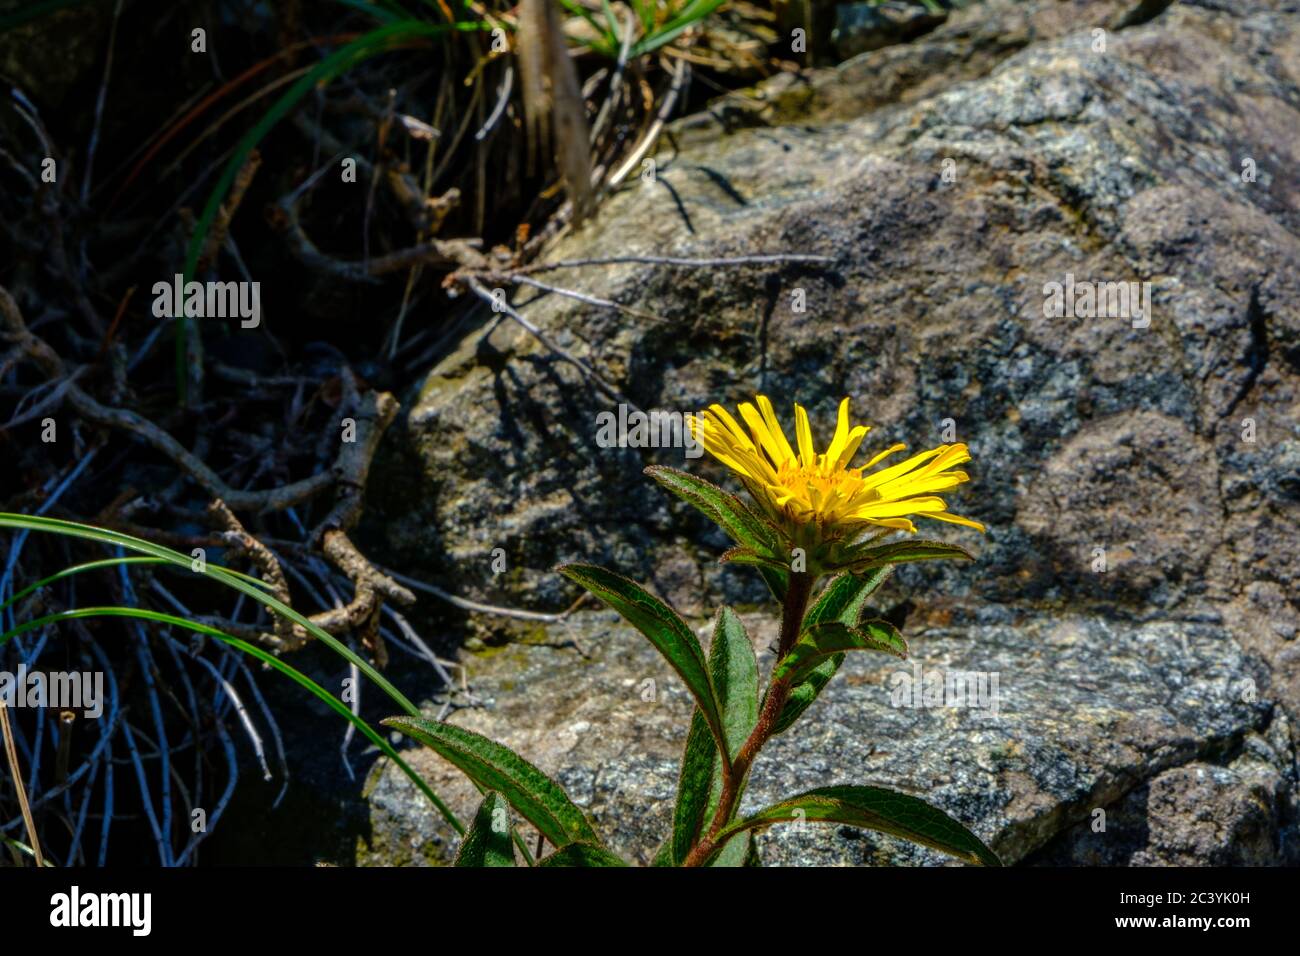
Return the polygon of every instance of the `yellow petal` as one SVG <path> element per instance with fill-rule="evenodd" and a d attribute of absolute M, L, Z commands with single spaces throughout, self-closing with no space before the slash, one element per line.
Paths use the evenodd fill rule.
<path fill-rule="evenodd" d="M 872 467 L 887 457 L 907 448 L 906 443 L 896 443 L 878 454 L 871 459 L 858 470 L 863 471 Z"/>
<path fill-rule="evenodd" d="M 987 531 L 986 526 L 977 521 L 949 513 L 936 513 L 924 515 L 927 517 L 947 522 L 970 527 L 983 532 Z"/>
<path fill-rule="evenodd" d="M 742 417 L 750 429 L 755 441 L 766 454 L 773 464 L 779 465 L 783 459 L 781 447 L 768 429 L 766 424 L 756 408 L 748 403 L 742 403 L 739 407 Z"/>
<path fill-rule="evenodd" d="M 941 512 L 946 510 L 946 503 L 940 497 L 920 497 L 903 500 L 883 501 L 860 506 L 855 513 L 861 517 L 872 518 L 901 516 L 908 514 L 925 514 L 933 512 Z"/>
<path fill-rule="evenodd" d="M 913 457 L 901 463 L 864 477 L 864 486 L 868 488 L 874 488 L 889 481 L 918 467 L 925 462 L 942 453 L 944 446 L 929 450 Z"/>
<path fill-rule="evenodd" d="M 916 495 L 933 493 L 950 489 L 968 480 L 969 476 L 962 472 L 947 472 L 919 478 L 916 473 L 903 476 L 876 488 L 877 493 L 884 499 L 900 499 Z"/>
<path fill-rule="evenodd" d="M 744 431 L 729 413 L 720 404 L 713 404 L 706 414 L 711 414 L 740 444 L 752 447 L 752 443 Z"/>
<path fill-rule="evenodd" d="M 838 461 L 840 453 L 848 442 L 849 428 L 848 416 L 849 400 L 846 396 L 841 402 L 838 409 L 837 422 L 835 433 L 826 454 L 827 461 L 831 463 Z"/>
<path fill-rule="evenodd" d="M 811 467 L 815 464 L 816 458 L 807 414 L 804 408 L 796 403 L 795 407 L 796 419 L 796 432 L 801 462 L 804 467 Z"/>
<path fill-rule="evenodd" d="M 832 464 L 834 470 L 841 470 L 845 469 L 856 453 L 862 441 L 870 429 L 866 426 L 855 426 L 849 433 L 847 441 Z"/>
<path fill-rule="evenodd" d="M 783 457 L 781 461 L 791 461 L 795 459 L 795 455 L 784 433 L 781 425 L 775 414 L 772 404 L 766 396 L 758 395 L 756 400 L 769 432 L 776 441 Z"/>

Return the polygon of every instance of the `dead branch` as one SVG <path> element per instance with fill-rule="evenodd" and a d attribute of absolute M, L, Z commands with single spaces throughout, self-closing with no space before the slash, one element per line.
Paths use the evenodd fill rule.
<path fill-rule="evenodd" d="M 379 276 L 425 264 L 451 269 L 469 265 L 481 268 L 484 262 L 475 240 L 430 240 L 413 247 L 363 261 L 339 260 L 322 252 L 307 235 L 301 223 L 297 206 L 298 195 L 296 191 L 283 197 L 272 207 L 276 213 L 271 223 L 285 239 L 292 254 L 306 266 L 352 282 L 376 283 Z M 454 203 L 459 197 L 444 196 L 445 205 Z M 448 209 L 438 206 L 437 215 L 444 218 Z"/>
<path fill-rule="evenodd" d="M 565 361 L 573 365 L 600 390 L 616 401 L 627 405 L 630 409 L 639 410 L 638 406 L 612 386 L 587 363 L 571 354 L 553 342 L 533 323 L 508 304 L 495 297 L 472 276 L 463 277 L 472 291 L 496 310 L 503 312 L 516 322 L 546 348 Z"/>
<path fill-rule="evenodd" d="M 274 596 L 286 604 L 291 604 L 291 596 L 288 585 L 278 560 L 268 548 L 246 531 L 242 525 L 224 502 L 219 498 L 212 501 L 208 507 L 208 514 L 224 531 L 221 536 L 224 543 L 234 551 L 247 557 L 262 573 L 262 578 L 269 586 Z M 278 651 L 295 650 L 307 643 L 308 637 L 306 630 L 279 615 L 273 615 L 274 635 L 260 635 L 261 642 L 269 644 Z"/>
<path fill-rule="evenodd" d="M 260 513 L 285 509 L 307 500 L 334 483 L 339 466 L 277 488 L 253 491 L 230 488 L 213 470 L 157 425 L 132 411 L 103 405 L 73 382 L 68 382 L 63 394 L 77 412 L 90 422 L 132 433 L 175 462 L 214 498 L 222 499 L 232 510 Z M 19 346 L 31 361 L 51 378 L 62 382 L 71 377 L 61 358 L 43 339 L 28 330 L 16 302 L 4 287 L 0 285 L 0 323 L 6 340 Z M 346 442 L 339 454 L 340 459 L 351 455 Z"/>
<path fill-rule="evenodd" d="M 245 194 L 261 164 L 261 156 L 259 150 L 253 149 L 249 153 L 245 161 L 239 170 L 233 183 L 227 200 L 221 204 L 210 231 L 196 267 L 195 276 L 203 275 L 212 263 L 228 235 L 230 224 L 242 201 Z"/>

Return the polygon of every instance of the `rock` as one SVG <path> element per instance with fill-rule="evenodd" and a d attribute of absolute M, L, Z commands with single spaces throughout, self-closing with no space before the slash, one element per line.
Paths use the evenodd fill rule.
<path fill-rule="evenodd" d="M 1222 826 L 1248 837 L 1255 862 L 1277 861 L 1280 794 L 1295 782 L 1285 723 L 1274 730 L 1280 749 L 1263 744 L 1225 769 L 1210 763 L 1238 753 L 1272 724 L 1271 707 L 1251 696 L 1259 668 L 1218 624 L 1116 624 L 1091 616 L 1012 616 L 997 606 L 940 626 L 907 626 L 914 659 L 907 663 L 854 654 L 803 721 L 771 743 L 756 765 L 743 809 L 751 811 L 808 788 L 841 783 L 879 783 L 922 794 L 971 826 L 1009 863 L 1026 858 L 1063 831 L 1148 784 L 1169 834 L 1161 838 L 1167 860 L 1213 842 Z M 686 691 L 650 645 L 609 612 L 580 612 L 547 634 L 548 646 L 513 645 L 486 658 L 470 658 L 475 690 L 486 706 L 457 712 L 451 720 L 509 745 L 561 782 L 617 852 L 644 864 L 668 833 L 690 704 Z M 437 858 L 455 838 L 399 770 L 382 762 L 371 779 L 371 834 L 363 855 L 372 859 Z M 892 839 L 842 828 L 774 826 L 760 840 L 760 856 L 768 865 L 941 863 L 941 855 Z M 471 815 L 479 797 L 460 774 L 429 751 L 415 750 L 410 761 L 463 818 Z M 940 706 L 912 706 L 925 700 L 904 691 L 908 679 L 925 683 L 926 675 L 984 674 L 983 697 L 950 693 Z M 745 614 L 763 672 L 771 667 L 775 623 L 771 615 Z M 1119 825 L 1089 841 L 1103 853 L 1113 838 L 1128 853 L 1128 832 Z M 1212 861 L 1227 863 L 1242 848 L 1225 846 Z"/>
<path fill-rule="evenodd" d="M 779 753 L 819 761 L 804 779 L 794 768 L 755 778 L 755 798 L 864 772 L 927 790 L 1012 859 L 1026 858 L 1103 808 L 1146 813 L 1153 842 L 1113 852 L 1127 861 L 1187 859 L 1221 836 L 1269 831 L 1271 850 L 1251 835 L 1241 860 L 1279 854 L 1292 813 L 1296 751 L 1287 731 L 1268 762 L 1276 781 L 1235 763 L 1246 741 L 1300 711 L 1300 653 L 1296 646 L 1300 456 L 1300 198 L 1291 171 L 1300 152 L 1300 19 L 1283 0 L 1180 4 L 992 2 L 967 7 L 915 43 L 867 53 L 804 84 L 781 83 L 735 133 L 711 116 L 678 124 L 680 153 L 660 155 L 656 179 L 613 195 L 594 221 L 547 252 L 552 262 L 612 255 L 710 257 L 789 253 L 830 255 L 829 266 L 675 267 L 639 263 L 555 270 L 546 281 L 653 313 L 653 321 L 551 295 L 523 307 L 530 321 L 643 408 L 683 412 L 764 392 L 781 408 L 804 402 L 823 441 L 843 395 L 875 429 L 866 446 L 939 443 L 946 427 L 973 447 L 972 482 L 953 496 L 956 509 L 990 525 L 988 535 L 937 529 L 979 552 L 976 567 L 913 567 L 895 577 L 893 599 L 913 606 L 906 632 L 920 656 L 1002 675 L 1020 711 L 982 725 L 966 714 L 894 712 L 862 697 L 881 671 L 849 671 L 829 687 L 818 747 Z M 724 539 L 640 475 L 645 464 L 670 463 L 728 483 L 717 464 L 666 448 L 599 448 L 596 417 L 617 405 L 517 324 L 492 316 L 430 372 L 371 483 L 370 526 L 399 566 L 477 600 L 558 610 L 577 595 L 550 567 L 561 560 L 594 560 L 640 580 L 694 615 L 727 601 L 751 610 L 766 598 L 752 574 L 714 563 Z M 643 714 L 625 736 L 610 729 L 636 698 L 619 698 L 604 647 L 629 654 L 630 632 L 614 628 L 568 676 L 576 719 L 599 729 L 556 751 L 564 717 L 500 690 L 493 710 L 460 714 L 570 777 L 626 852 L 648 852 L 638 814 L 670 797 L 683 726 Z M 1050 306 L 1051 287 L 1147 283 L 1151 313 L 1089 318 L 1087 304 L 1058 316 Z M 762 848 L 769 861 L 884 859 L 876 841 L 771 837 Z M 514 663 L 526 673 L 561 673 L 529 650 Z M 1270 812 L 1253 819 L 1242 808 L 1269 792 Z M 1236 680 L 1257 703 L 1234 703 L 1224 690 Z M 476 681 L 509 680 L 475 659 Z M 890 849 L 887 858 L 930 862 L 924 854 Z M 677 689 L 645 658 L 670 701 Z M 497 547 L 509 570 L 491 572 Z"/>
<path fill-rule="evenodd" d="M 41 110 L 54 114 L 71 106 L 66 99 L 74 87 L 86 80 L 103 53 L 111 10 L 99 4 L 86 4 L 77 9 L 55 9 L 28 20 L 5 32 L 0 48 L 0 77 L 14 85 Z M 0 0 L 0 20 L 18 15 L 27 4 L 22 0 Z"/>
<path fill-rule="evenodd" d="M 939 8 L 934 12 L 919 4 L 886 1 L 874 4 L 864 2 L 837 4 L 835 10 L 835 24 L 831 40 L 838 55 L 843 59 L 891 45 L 911 40 L 933 29 L 946 19 L 947 13 Z"/>
<path fill-rule="evenodd" d="M 1059 865 L 1196 866 L 1296 865 L 1300 858 L 1293 782 L 1279 767 L 1278 753 L 1258 734 L 1247 736 L 1242 755 L 1226 766 L 1196 762 L 1163 771 L 1126 794 L 1120 801 L 1063 833 L 1030 861 L 1036 864 Z"/>

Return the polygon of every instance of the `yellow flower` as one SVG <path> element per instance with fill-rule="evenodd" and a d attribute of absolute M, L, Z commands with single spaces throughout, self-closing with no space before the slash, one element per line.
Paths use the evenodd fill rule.
<path fill-rule="evenodd" d="M 949 490 L 968 480 L 968 474 L 953 467 L 971 460 L 966 444 L 941 445 L 892 466 L 868 471 L 907 446 L 895 443 L 859 467 L 848 467 L 869 429 L 861 425 L 849 427 L 849 399 L 840 404 L 836 432 L 825 454 L 815 453 L 806 409 L 795 404 L 797 455 L 775 415 L 770 400 L 760 395 L 754 404 L 742 403 L 738 410 L 749 430 L 748 434 L 721 405 L 714 404 L 700 416 L 689 417 L 691 432 L 707 451 L 739 476 L 753 497 L 780 527 L 798 532 L 813 525 L 820 539 L 835 539 L 861 531 L 870 526 L 916 532 L 909 515 L 917 515 L 985 530 L 981 523 L 948 512 L 946 502 L 934 493 Z"/>

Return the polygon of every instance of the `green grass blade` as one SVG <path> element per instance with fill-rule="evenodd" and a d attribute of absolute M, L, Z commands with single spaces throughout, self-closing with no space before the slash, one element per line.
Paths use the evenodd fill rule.
<path fill-rule="evenodd" d="M 1 612 L 34 591 L 56 581 L 81 573 L 119 565 L 150 565 L 169 564 L 164 559 L 155 557 L 116 557 L 93 561 L 69 567 L 36 582 L 16 593 L 0 605 Z M 270 584 L 254 576 L 226 568 L 227 573 L 239 576 L 253 584 L 265 588 L 270 588 Z"/>
<path fill-rule="evenodd" d="M 162 559 L 168 563 L 208 577 L 241 592 L 306 629 L 314 637 L 356 667 L 380 688 L 404 711 L 413 716 L 420 714 L 418 709 L 370 664 L 340 641 L 274 596 L 266 592 L 262 586 L 252 584 L 246 576 L 213 564 L 206 564 L 203 571 L 192 571 L 192 558 L 163 546 L 109 529 L 46 517 L 0 513 L 0 528 L 23 528 L 102 542 Z"/>
<path fill-rule="evenodd" d="M 33 592 L 51 583 L 83 572 L 120 565 L 143 564 L 161 564 L 165 563 L 161 558 L 147 557 L 119 557 L 98 560 L 67 568 L 27 586 L 14 594 L 0 605 L 0 613 Z"/>
<path fill-rule="evenodd" d="M 0 636 L 0 648 L 18 634 L 67 620 L 98 617 L 121 617 L 144 620 L 188 630 L 215 638 L 253 657 L 283 674 L 324 702 L 333 710 L 352 724 L 402 770 L 431 802 L 448 823 L 461 835 L 465 828 L 454 813 L 415 771 L 400 756 L 388 742 L 345 704 L 306 675 L 261 648 L 207 625 L 173 615 L 147 609 L 123 607 L 93 607 L 63 611 L 26 622 Z"/>
<path fill-rule="evenodd" d="M 663 24 L 660 28 L 644 38 L 632 47 L 632 55 L 643 55 L 659 48 L 675 39 L 682 33 L 714 12 L 725 0 L 693 0 L 684 7 L 680 13 Z"/>

